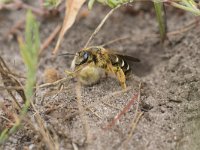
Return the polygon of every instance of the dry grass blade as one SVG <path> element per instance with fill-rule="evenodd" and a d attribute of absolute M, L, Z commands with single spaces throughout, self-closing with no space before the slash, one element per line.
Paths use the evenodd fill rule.
<path fill-rule="evenodd" d="M 20 82 L 15 78 L 17 77 L 14 77 L 13 73 L 9 73 L 11 72 L 10 70 L 4 61 L 2 57 L 0 57 L 0 73 L 4 86 L 6 87 L 4 88 L 9 87 L 22 87 Z M 21 108 L 11 89 L 7 89 L 7 91 L 13 99 L 18 108 Z M 25 102 L 25 98 L 26 100 L 25 96 L 24 91 L 23 89 L 15 89 L 15 90 L 21 97 L 24 102 Z"/>
<path fill-rule="evenodd" d="M 35 88 L 46 88 L 54 86 L 60 86 L 64 84 L 64 83 L 68 83 L 69 82 L 71 78 L 67 77 L 65 78 L 63 78 L 52 83 L 47 83 L 40 85 L 37 87 Z"/>
<path fill-rule="evenodd" d="M 186 32 L 192 29 L 193 29 L 198 26 L 199 20 L 199 18 L 196 18 L 183 27 L 177 30 L 172 31 L 166 34 L 169 36 L 171 36 L 181 34 Z"/>
<path fill-rule="evenodd" d="M 129 128 L 131 128 L 129 133 L 127 137 L 126 138 L 126 139 L 123 143 L 123 144 L 126 148 L 128 142 L 130 141 L 131 137 L 132 137 L 135 130 L 140 119 L 143 114 L 143 112 L 139 111 L 139 106 L 141 99 L 141 83 L 139 84 L 139 88 L 138 97 L 137 104 L 134 117 L 132 123 L 131 122 L 131 127 Z"/>
<path fill-rule="evenodd" d="M 88 47 L 89 44 L 93 38 L 99 31 L 102 27 L 107 19 L 108 19 L 110 15 L 112 15 L 113 12 L 118 8 L 119 8 L 119 6 L 111 10 L 110 11 L 103 19 L 100 24 L 99 24 L 95 30 L 92 34 L 87 42 L 84 47 Z"/>
<path fill-rule="evenodd" d="M 125 35 L 121 37 L 117 38 L 101 45 L 102 46 L 104 47 L 115 43 L 120 41 L 127 40 L 129 39 L 130 41 L 135 42 L 143 41 L 149 39 L 155 38 L 159 38 L 159 34 L 149 33 L 147 33 L 142 36 L 143 35 Z M 173 36 L 179 35 L 189 31 L 190 30 L 191 30 L 198 26 L 199 18 L 196 18 L 184 26 L 178 29 L 171 31 L 166 34 L 168 38 L 172 37 Z"/>
<path fill-rule="evenodd" d="M 54 56 L 57 52 L 64 36 L 64 35 L 68 29 L 72 26 L 75 21 L 77 15 L 79 10 L 86 0 L 67 0 L 66 3 L 66 7 L 65 16 L 62 28 L 60 32 L 56 46 L 54 50 L 53 51 Z"/>
<path fill-rule="evenodd" d="M 130 90 L 131 90 L 131 87 L 130 86 L 128 87 L 124 90 L 121 90 L 113 92 L 111 94 L 104 96 L 106 97 L 101 98 L 101 100 L 100 101 L 96 101 L 85 107 L 85 109 L 92 107 L 96 107 L 94 106 L 98 105 L 99 102 L 103 102 L 107 101 L 111 99 L 111 97 L 117 96 Z"/>
<path fill-rule="evenodd" d="M 41 117 L 39 113 L 35 107 L 33 103 L 31 103 L 31 105 L 35 112 L 34 118 L 34 122 L 33 120 L 31 121 L 27 121 L 33 126 L 35 130 L 39 132 L 43 138 L 42 138 L 47 145 L 47 147 L 51 150 L 58 150 L 59 145 L 57 141 L 54 141 L 54 140 L 50 134 L 47 127 L 45 122 L 44 121 Z"/>
<path fill-rule="evenodd" d="M 5 35 L 8 40 L 10 38 L 11 36 L 11 38 L 18 35 L 20 30 L 21 29 L 22 29 L 25 23 L 25 19 L 24 18 L 20 20 L 15 23 Z"/>
<path fill-rule="evenodd" d="M 16 86 L 10 86 L 6 87 L 4 86 L 0 86 L 0 90 L 22 90 L 23 88 L 24 87 Z"/>
<path fill-rule="evenodd" d="M 96 105 L 97 106 L 99 103 L 100 102 L 108 101 L 111 97 L 114 97 L 126 92 L 132 89 L 130 88 L 132 87 L 128 87 L 124 90 L 122 90 L 114 92 L 108 95 L 107 95 L 100 100 L 101 101 L 96 101 L 84 107 L 85 110 L 89 110 L 90 111 L 96 116 L 99 118 L 101 118 L 101 116 L 100 116 L 96 113 L 93 111 L 94 112 L 91 111 L 93 106 L 94 109 Z M 79 114 L 79 110 L 71 114 L 66 116 L 65 119 L 68 119 L 73 117 Z"/>
<path fill-rule="evenodd" d="M 95 115 L 98 119 L 102 119 L 102 118 L 99 114 L 92 110 L 92 108 L 86 108 Z"/>
<path fill-rule="evenodd" d="M 111 108 L 113 108 L 117 110 L 122 110 L 122 108 L 117 107 L 107 102 L 101 101 L 102 103 L 103 104 Z"/>
<path fill-rule="evenodd" d="M 125 107 L 123 108 L 121 112 L 119 112 L 109 124 L 105 127 L 102 128 L 105 130 L 107 130 L 114 126 L 115 124 L 121 117 L 123 115 L 127 112 L 128 112 L 130 108 L 134 103 L 138 97 L 138 94 L 135 94 Z"/>
<path fill-rule="evenodd" d="M 44 49 L 46 49 L 54 39 L 57 35 L 61 29 L 61 25 L 58 25 L 54 30 L 44 42 L 41 47 L 39 54 L 41 56 Z"/>

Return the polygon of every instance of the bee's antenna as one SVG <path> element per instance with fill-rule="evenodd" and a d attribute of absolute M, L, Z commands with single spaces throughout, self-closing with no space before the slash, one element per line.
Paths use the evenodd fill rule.
<path fill-rule="evenodd" d="M 72 53 L 63 53 L 61 54 L 57 55 L 59 56 L 74 56 L 76 54 Z"/>

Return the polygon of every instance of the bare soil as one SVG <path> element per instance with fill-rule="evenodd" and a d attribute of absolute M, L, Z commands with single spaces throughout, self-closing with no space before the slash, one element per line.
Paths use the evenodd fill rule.
<path fill-rule="evenodd" d="M 137 40 L 142 36 L 158 32 L 157 22 L 153 11 L 147 12 L 143 11 L 136 15 L 125 12 L 122 10 L 118 10 L 111 16 L 90 45 L 99 45 L 107 42 L 111 40 L 125 36 L 132 36 L 134 40 L 127 39 L 108 46 L 109 48 L 123 52 L 138 58 L 142 61 L 138 64 L 133 64 L 133 73 L 127 82 L 129 90 L 116 94 L 116 92 L 122 90 L 119 84 L 115 79 L 109 78 L 102 79 L 98 84 L 88 87 L 82 87 L 82 99 L 84 106 L 93 105 L 86 112 L 86 117 L 89 127 L 89 132 L 91 139 L 89 143 L 85 143 L 86 136 L 84 131 L 83 124 L 78 113 L 77 99 L 75 91 L 75 82 L 73 81 L 66 85 L 64 90 L 55 94 L 44 95 L 51 89 L 40 89 L 36 91 L 35 106 L 40 113 L 50 131 L 55 133 L 61 149 L 73 149 L 77 146 L 80 149 L 108 149 L 165 150 L 195 150 L 199 149 L 200 145 L 199 137 L 200 137 L 200 67 L 200 29 L 198 25 L 193 29 L 186 33 L 171 37 L 163 44 L 156 38 L 146 38 L 141 40 Z M 74 53 L 82 48 L 96 27 L 109 10 L 102 6 L 96 5 L 87 17 L 79 19 L 66 35 L 60 49 L 60 53 L 69 52 Z M 6 34 L 16 21 L 25 17 L 25 11 L 19 10 L 14 13 L 8 11 L 0 12 L 0 54 L 14 71 L 24 75 L 26 70 L 21 59 L 17 42 L 15 39 L 8 40 L 4 38 Z M 36 133 L 26 124 L 1 147 L 6 150 L 17 149 L 48 149 L 40 136 Z M 40 60 L 38 72 L 38 85 L 43 83 L 44 70 L 47 68 L 56 68 L 64 77 L 64 70 L 68 69 L 73 58 L 67 57 L 58 57 L 52 60 L 51 51 L 55 45 L 55 41 L 45 50 Z M 142 82 L 141 97 L 139 110 L 144 112 L 128 142 L 126 140 L 131 129 L 132 122 L 136 112 L 137 102 L 133 105 L 127 113 L 121 117 L 117 123 L 111 128 L 107 130 L 103 129 L 125 106 L 131 99 L 133 95 L 138 93 L 139 82 Z M 170 31 L 178 29 L 186 24 L 195 17 L 188 13 L 181 14 L 174 11 L 170 10 L 167 17 L 168 29 Z M 41 25 L 41 38 L 43 42 L 57 25 L 62 22 L 62 17 L 45 19 L 39 18 Z M 11 99 L 4 91 L 1 91 L 0 101 L 8 101 Z"/>

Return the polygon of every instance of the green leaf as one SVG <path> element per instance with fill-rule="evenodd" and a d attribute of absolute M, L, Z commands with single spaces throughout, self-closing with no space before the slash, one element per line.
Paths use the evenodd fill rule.
<path fill-rule="evenodd" d="M 94 4 L 95 0 L 89 0 L 88 4 L 88 8 L 91 10 Z"/>
<path fill-rule="evenodd" d="M 3 130 L 0 135 L 0 144 L 3 144 L 4 142 L 8 137 L 8 130 L 9 132 L 8 128 L 7 128 Z"/>
<path fill-rule="evenodd" d="M 61 2 L 61 0 L 45 0 L 44 2 L 44 6 L 48 8 L 56 8 Z"/>
<path fill-rule="evenodd" d="M 1 133 L 0 138 L 0 144 L 4 142 L 12 133 L 14 133 L 20 128 L 21 122 L 26 114 L 30 106 L 33 95 L 34 88 L 36 81 L 36 76 L 38 60 L 38 55 L 40 47 L 39 28 L 39 26 L 34 16 L 31 11 L 28 11 L 26 19 L 25 37 L 25 41 L 23 41 L 21 37 L 18 38 L 19 46 L 21 55 L 25 65 L 27 69 L 26 77 L 25 92 L 26 99 L 25 104 L 20 112 L 20 114 L 17 118 L 14 125 L 10 129 L 6 129 Z"/>
<path fill-rule="evenodd" d="M 104 4 L 104 5 L 108 5 L 109 7 L 114 8 L 118 6 L 126 3 L 132 2 L 135 0 L 97 0 L 98 2 Z"/>
<path fill-rule="evenodd" d="M 25 43 L 21 40 L 19 40 L 19 43 L 21 55 L 27 68 L 27 78 L 25 88 L 26 102 L 21 114 L 25 114 L 28 109 L 31 100 L 33 95 L 33 91 L 36 81 L 36 74 L 38 61 L 38 57 L 40 46 L 39 27 L 39 25 L 36 20 L 34 16 L 31 11 L 28 11 L 26 19 L 25 38 Z"/>
<path fill-rule="evenodd" d="M 31 58 L 28 52 L 26 47 L 27 47 L 22 41 L 22 39 L 18 39 L 19 46 L 20 48 L 20 52 L 24 62 L 27 66 L 32 66 Z"/>

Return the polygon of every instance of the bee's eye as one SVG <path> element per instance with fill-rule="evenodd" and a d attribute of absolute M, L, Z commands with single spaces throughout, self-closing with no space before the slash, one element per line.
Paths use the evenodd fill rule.
<path fill-rule="evenodd" d="M 84 52 L 83 57 L 85 59 L 89 58 L 88 57 L 88 53 L 86 52 Z"/>
<path fill-rule="evenodd" d="M 80 51 L 79 53 L 78 51 L 78 56 L 76 58 L 75 62 L 76 66 L 78 66 L 87 62 L 89 58 L 89 54 L 90 55 L 88 51 Z"/>

